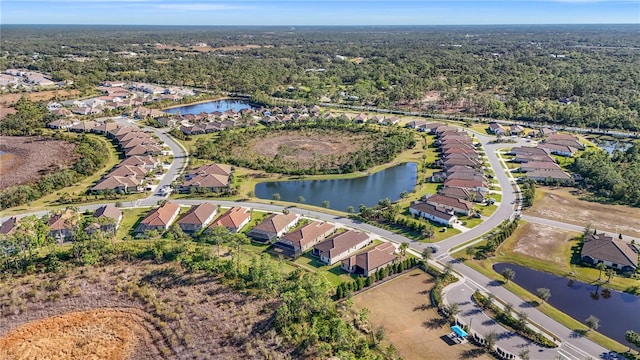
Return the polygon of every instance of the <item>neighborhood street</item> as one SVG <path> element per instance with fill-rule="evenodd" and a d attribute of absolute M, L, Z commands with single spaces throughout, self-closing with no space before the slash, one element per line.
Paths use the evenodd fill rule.
<path fill-rule="evenodd" d="M 459 303 L 462 311 L 458 316 L 462 322 L 468 324 L 472 321 L 472 331 L 485 336 L 490 331 L 499 332 L 498 346 L 516 355 L 524 348 L 530 349 L 531 359 L 555 359 L 559 357 L 568 359 L 603 358 L 612 358 L 608 350 L 585 338 L 577 337 L 573 329 L 569 329 L 530 306 L 515 295 L 488 278 L 448 255 L 450 249 L 477 238 L 489 232 L 504 220 L 512 218 L 516 213 L 516 191 L 513 183 L 502 168 L 495 151 L 501 148 L 523 145 L 525 140 L 519 139 L 519 143 L 490 143 L 496 138 L 473 133 L 480 140 L 486 153 L 487 159 L 494 171 L 501 187 L 502 199 L 494 214 L 472 229 L 437 243 L 439 249 L 433 257 L 443 263 L 451 263 L 455 271 L 464 278 L 446 292 L 446 301 Z M 526 312 L 532 322 L 548 330 L 560 338 L 564 344 L 556 349 L 544 349 L 529 343 L 518 336 L 508 334 L 508 331 L 483 315 L 469 296 L 477 289 L 492 293 L 503 302 L 513 304 L 516 310 Z M 408 242 L 415 252 L 420 253 L 432 244 L 415 241 L 374 226 L 347 218 L 290 206 L 289 211 L 311 218 L 337 223 L 374 234 L 380 237 L 396 243 Z M 169 136 L 157 129 L 150 129 L 167 144 L 173 153 L 174 161 L 157 188 L 170 184 L 187 164 L 188 156 L 184 148 Z M 206 199 L 208 200 L 170 200 L 183 205 L 192 205 L 207 201 L 224 207 L 241 206 L 258 210 L 279 212 L 283 210 L 282 206 L 270 204 Z M 157 205 L 158 201 L 165 200 L 166 196 L 159 196 L 155 190 L 148 198 L 134 202 L 125 202 L 124 207 L 149 207 Z M 526 216 L 522 217 L 528 221 L 543 223 L 569 230 L 582 231 L 582 227 Z M 103 203 L 78 207 L 81 211 L 98 209 Z M 132 124 L 126 119 L 119 119 L 118 122 Z M 46 214 L 46 211 L 34 213 L 39 216 Z"/>

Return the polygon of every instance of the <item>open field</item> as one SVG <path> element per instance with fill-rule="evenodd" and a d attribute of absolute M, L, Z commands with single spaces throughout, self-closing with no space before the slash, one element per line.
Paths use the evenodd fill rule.
<path fill-rule="evenodd" d="M 233 291 L 222 285 L 213 277 L 198 273 L 188 273 L 175 265 L 160 265 L 149 262 L 119 263 L 103 267 L 82 267 L 58 273 L 2 279 L 0 283 L 0 358 L 5 359 L 174 359 L 195 358 L 218 359 L 238 358 L 247 359 L 276 359 L 289 358 L 292 350 L 283 345 L 271 326 L 269 319 L 273 316 L 277 304 L 272 300 L 259 299 Z"/>
<path fill-rule="evenodd" d="M 392 343 L 402 358 L 407 360 L 416 359 L 425 360 L 458 359 L 471 358 L 472 350 L 481 350 L 475 346 L 468 344 L 455 345 L 451 346 L 441 338 L 452 332 L 437 312 L 431 305 L 428 292 L 433 288 L 433 278 L 419 270 L 414 270 L 393 280 L 354 296 L 353 300 L 355 309 L 366 308 L 370 310 L 369 320 L 374 330 L 383 324 L 386 331 L 386 339 L 382 343 Z M 484 354 L 472 358 L 481 360 L 492 358 Z"/>
<path fill-rule="evenodd" d="M 640 237 L 640 225 L 638 221 L 640 217 L 640 208 L 618 205 L 603 204 L 579 199 L 582 193 L 573 188 L 562 188 L 537 186 L 533 207 L 524 212 L 529 215 L 577 225 L 584 226 L 591 224 L 594 229 L 626 234 L 635 237 Z"/>
<path fill-rule="evenodd" d="M 149 322 L 135 309 L 120 308 L 118 309 L 103 309 L 75 312 L 30 322 L 13 329 L 0 340 L 0 353 L 4 358 L 19 359 L 66 359 L 95 358 L 113 360 L 130 358 L 133 348 L 139 343 L 152 343 L 153 325 Z"/>
<path fill-rule="evenodd" d="M 52 90 L 35 92 L 27 93 L 22 93 L 6 94 L 0 95 L 0 104 L 8 107 L 12 105 L 24 96 L 28 97 L 31 101 L 47 101 L 56 98 L 61 98 L 74 97 L 81 93 L 77 90 L 69 90 L 61 89 L 59 90 Z"/>
<path fill-rule="evenodd" d="M 513 253 L 534 258 L 541 261 L 550 263 L 559 268 L 557 270 L 570 271 L 569 264 L 571 257 L 571 247 L 576 243 L 570 241 L 581 234 L 561 230 L 554 227 L 538 224 L 529 223 L 522 221 L 511 237 L 499 248 L 498 253 Z"/>
<path fill-rule="evenodd" d="M 4 152 L 0 166 L 0 189 L 4 189 L 8 187 L 33 182 L 45 175 L 56 172 L 69 167 L 73 164 L 77 156 L 74 152 L 75 145 L 65 141 L 53 140 L 47 138 L 31 137 L 10 137 L 2 136 L 0 139 L 0 151 Z"/>

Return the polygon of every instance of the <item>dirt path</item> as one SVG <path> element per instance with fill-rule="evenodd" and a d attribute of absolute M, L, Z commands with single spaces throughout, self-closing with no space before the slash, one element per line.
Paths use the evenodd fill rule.
<path fill-rule="evenodd" d="M 369 318 L 374 330 L 382 324 L 386 331 L 386 341 L 393 344 L 402 358 L 408 360 L 412 359 L 429 360 L 472 358 L 483 360 L 492 358 L 485 354 L 474 354 L 480 349 L 470 344 L 450 345 L 442 339 L 451 332 L 447 324 L 442 321 L 435 308 L 431 307 L 428 292 L 433 288 L 433 279 L 420 270 L 414 270 L 396 279 L 353 297 L 355 309 L 369 308 L 370 312 Z"/>

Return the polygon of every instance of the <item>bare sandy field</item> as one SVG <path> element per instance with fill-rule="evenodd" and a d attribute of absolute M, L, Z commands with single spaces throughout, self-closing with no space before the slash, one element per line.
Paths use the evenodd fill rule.
<path fill-rule="evenodd" d="M 14 329 L 0 339 L 0 355 L 5 359 L 35 360 L 40 359 L 78 359 L 87 358 L 111 360 L 128 359 L 134 347 L 139 341 L 150 343 L 152 339 L 153 325 L 140 315 L 138 309 L 99 309 L 69 313 L 27 323 Z"/>
<path fill-rule="evenodd" d="M 419 270 L 414 270 L 398 278 L 353 297 L 355 309 L 369 308 L 369 318 L 374 330 L 382 324 L 386 331 L 386 341 L 393 344 L 402 358 L 408 360 L 414 359 L 419 360 L 465 359 L 473 358 L 484 360 L 492 359 L 486 354 L 476 354 L 479 348 L 470 344 L 450 345 L 441 338 L 451 332 L 448 325 L 443 322 L 434 307 L 430 305 L 429 292 L 433 286 L 433 278 Z"/>
<path fill-rule="evenodd" d="M 57 97 L 60 98 L 64 98 L 78 95 L 80 92 L 77 90 L 66 90 L 62 89 L 60 90 L 53 90 L 25 93 L 6 94 L 0 95 L 0 104 L 6 106 L 11 106 L 16 102 L 23 96 L 27 96 L 30 100 L 35 101 L 47 101 Z"/>
<path fill-rule="evenodd" d="M 579 233 L 564 231 L 555 227 L 531 223 L 525 223 L 520 225 L 511 237 L 504 244 L 502 249 L 510 251 L 542 260 L 566 266 L 571 256 L 571 240 L 580 235 Z"/>
<path fill-rule="evenodd" d="M 618 205 L 602 204 L 579 199 L 581 195 L 575 188 L 536 187 L 536 195 L 533 207 L 524 212 L 529 215 L 577 225 L 582 226 L 589 224 L 595 229 L 626 234 L 635 237 L 640 237 L 640 208 Z"/>
<path fill-rule="evenodd" d="M 16 137 L 0 136 L 0 150 L 5 153 L 0 160 L 0 190 L 8 187 L 32 182 L 47 174 L 54 173 L 71 166 L 76 160 L 78 155 L 74 153 L 75 144 L 63 141 L 36 137 Z"/>
<path fill-rule="evenodd" d="M 121 360 L 182 359 L 291 359 L 292 350 L 277 335 L 271 324 L 277 305 L 276 301 L 260 299 L 234 291 L 220 284 L 216 278 L 200 273 L 188 273 L 175 264 L 157 264 L 150 262 L 136 263 L 118 263 L 110 266 L 75 268 L 63 273 L 0 279 L 0 359 L 98 359 Z"/>

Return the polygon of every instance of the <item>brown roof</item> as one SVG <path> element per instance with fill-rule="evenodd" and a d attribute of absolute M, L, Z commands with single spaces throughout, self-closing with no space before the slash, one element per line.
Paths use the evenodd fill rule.
<path fill-rule="evenodd" d="M 396 259 L 395 253 L 396 249 L 394 245 L 389 242 L 385 242 L 367 251 L 355 255 L 343 260 L 342 263 L 347 266 L 356 266 L 362 269 L 367 273 L 371 270 L 389 263 Z"/>
<path fill-rule="evenodd" d="M 150 211 L 147 215 L 141 222 L 141 224 L 152 226 L 167 226 L 171 220 L 172 217 L 179 211 L 180 207 L 178 203 L 167 202 L 159 207 L 154 209 Z"/>
<path fill-rule="evenodd" d="M 104 205 L 96 210 L 93 215 L 96 218 L 105 217 L 115 219 L 113 220 L 118 221 L 122 215 L 122 213 L 120 209 L 112 205 Z"/>
<path fill-rule="evenodd" d="M 484 196 L 481 192 L 467 189 L 465 188 L 450 187 L 446 187 L 439 190 L 439 194 L 462 199 L 466 199 L 464 200 L 473 199 L 478 197 L 480 198 L 484 198 Z"/>
<path fill-rule="evenodd" d="M 182 185 L 184 187 L 189 187 L 193 186 L 195 187 L 212 188 L 219 188 L 228 186 L 229 182 L 229 177 L 225 175 L 206 174 L 197 176 L 189 180 L 184 181 Z"/>
<path fill-rule="evenodd" d="M 68 209 L 63 212 L 52 216 L 49 218 L 48 223 L 50 230 L 61 230 L 68 229 L 74 227 L 77 222 L 77 219 L 71 219 L 75 215 L 75 211 L 71 210 L 72 209 Z M 70 218 L 71 220 L 69 223 Z"/>
<path fill-rule="evenodd" d="M 554 162 L 544 161 L 531 161 L 521 165 L 521 169 L 525 171 L 530 170 L 561 170 L 560 166 Z"/>
<path fill-rule="evenodd" d="M 280 213 L 275 213 L 277 214 L 272 214 L 265 219 L 259 224 L 254 227 L 251 231 L 257 231 L 270 232 L 277 233 L 281 231 L 293 222 L 299 217 L 297 214 L 293 213 L 284 214 Z"/>
<path fill-rule="evenodd" d="M 119 166 L 127 165 L 134 166 L 155 167 L 158 162 L 158 160 L 157 160 L 150 155 L 142 156 L 141 156 L 135 155 L 137 156 L 132 156 L 127 158 L 120 162 Z"/>
<path fill-rule="evenodd" d="M 213 213 L 214 215 L 217 211 L 217 206 L 209 202 L 205 202 L 198 205 L 193 205 L 190 209 L 178 222 L 178 224 L 200 225 L 204 225 L 206 220 L 210 218 Z"/>
<path fill-rule="evenodd" d="M 316 240 L 320 235 L 324 234 L 333 230 L 335 226 L 329 223 L 315 221 L 286 234 L 281 237 L 285 240 L 291 241 L 295 247 L 303 247 L 312 241 Z"/>
<path fill-rule="evenodd" d="M 352 230 L 348 230 L 344 232 L 333 236 L 314 246 L 314 248 L 327 257 L 332 258 L 361 243 L 369 240 L 369 236 L 365 233 Z"/>
<path fill-rule="evenodd" d="M 16 230 L 17 226 L 17 219 L 16 217 L 12 217 L 3 222 L 0 226 L 0 234 L 4 234 L 7 235 L 12 233 Z"/>
<path fill-rule="evenodd" d="M 521 146 L 523 147 L 515 147 L 510 150 L 510 154 L 511 153 L 519 155 L 522 154 L 543 155 L 547 155 L 547 152 L 543 149 L 535 147 Z"/>
<path fill-rule="evenodd" d="M 248 209 L 240 207 L 233 207 L 226 212 L 218 219 L 210 225 L 210 227 L 223 226 L 230 228 L 239 228 L 240 224 L 246 220 L 250 218 L 250 213 Z"/>
<path fill-rule="evenodd" d="M 134 188 L 142 184 L 142 179 L 139 179 L 134 176 L 125 176 L 107 175 L 107 176 L 90 189 L 93 190 L 102 190 L 115 189 L 123 186 L 127 188 Z"/>
<path fill-rule="evenodd" d="M 466 210 L 467 212 L 473 208 L 473 204 L 468 201 L 457 198 L 447 196 L 438 194 L 435 194 L 430 196 L 426 199 L 428 203 L 438 206 L 438 205 L 442 205 L 446 207 L 453 207 Z"/>
<path fill-rule="evenodd" d="M 603 233 L 594 235 L 593 234 L 587 235 L 581 253 L 582 256 L 587 256 L 599 260 L 608 261 L 625 266 L 630 266 L 637 269 L 638 263 L 638 255 L 631 247 L 631 245 L 621 240 L 615 239 Z"/>
<path fill-rule="evenodd" d="M 453 187 L 472 188 L 484 188 L 488 187 L 487 183 L 475 180 L 455 179 L 451 179 L 449 180 L 445 180 L 444 185 L 447 186 Z"/>

